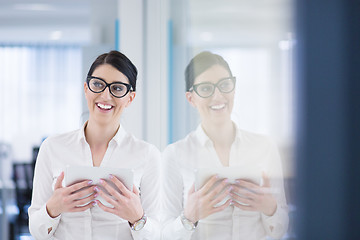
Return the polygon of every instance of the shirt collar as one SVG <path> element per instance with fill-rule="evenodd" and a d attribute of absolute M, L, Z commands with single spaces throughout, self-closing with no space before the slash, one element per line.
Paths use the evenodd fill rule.
<path fill-rule="evenodd" d="M 78 141 L 80 142 L 82 139 L 85 143 L 86 141 L 85 137 L 85 133 L 84 131 L 87 124 L 87 120 L 83 125 L 79 132 L 78 133 Z"/>
<path fill-rule="evenodd" d="M 199 142 L 202 146 L 204 146 L 208 143 L 211 143 L 211 141 L 209 137 L 208 137 L 203 129 L 201 123 L 197 128 L 195 132 L 195 136 L 196 136 Z"/>
<path fill-rule="evenodd" d="M 121 145 L 120 144 L 125 137 L 126 135 L 126 130 L 120 125 L 117 131 L 117 132 L 114 137 L 110 140 L 110 143 L 113 139 L 117 144 L 117 145 Z M 87 125 L 87 121 L 86 121 L 80 130 L 78 134 L 78 141 L 82 141 L 86 142 L 85 133 L 85 128 Z"/>
<path fill-rule="evenodd" d="M 197 128 L 195 132 L 195 136 L 196 136 L 199 142 L 202 146 L 206 146 L 208 144 L 212 144 L 212 142 L 210 138 L 207 135 L 200 124 Z M 235 134 L 235 138 L 234 143 L 239 143 L 237 142 L 241 141 L 241 131 L 238 126 L 234 121 L 233 124 L 234 124 L 236 133 Z"/>

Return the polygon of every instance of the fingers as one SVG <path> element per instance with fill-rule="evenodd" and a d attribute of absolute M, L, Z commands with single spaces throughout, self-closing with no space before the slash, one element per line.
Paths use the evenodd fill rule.
<path fill-rule="evenodd" d="M 205 184 L 201 189 L 200 187 L 199 193 L 203 195 L 204 195 L 208 192 L 218 179 L 218 177 L 219 176 L 215 175 L 211 177 Z"/>
<path fill-rule="evenodd" d="M 113 208 L 108 207 L 104 205 L 98 200 L 95 201 L 98 206 L 104 211 L 111 213 L 116 214 L 116 210 Z"/>
<path fill-rule="evenodd" d="M 193 194 L 195 191 L 195 184 L 193 184 L 190 189 L 189 188 L 188 195 L 189 195 Z"/>
<path fill-rule="evenodd" d="M 133 184 L 133 193 L 134 193 L 138 196 L 140 196 L 140 193 L 138 188 Z"/>
<path fill-rule="evenodd" d="M 219 195 L 214 199 L 211 201 L 211 205 L 214 206 L 220 202 L 224 200 L 223 199 L 230 195 L 231 189 L 232 191 L 232 186 L 230 186 Z"/>
<path fill-rule="evenodd" d="M 61 172 L 61 173 L 58 177 L 55 184 L 54 188 L 55 190 L 61 188 L 62 188 L 62 182 L 64 178 L 64 172 Z"/>
<path fill-rule="evenodd" d="M 76 183 L 68 187 L 68 190 L 72 193 L 76 191 L 89 186 L 92 185 L 93 182 L 90 180 L 86 180 L 82 181 L 78 183 Z"/>
<path fill-rule="evenodd" d="M 81 212 L 93 207 L 95 204 L 96 203 L 92 201 L 87 204 L 83 206 L 77 206 L 72 209 L 71 208 L 71 212 Z"/>
<path fill-rule="evenodd" d="M 270 188 L 271 187 L 270 182 L 270 180 L 268 176 L 265 172 L 262 172 L 263 183 L 263 187 L 267 187 Z"/>
<path fill-rule="evenodd" d="M 75 202 L 76 206 L 81 206 L 88 203 L 93 201 L 98 195 L 98 193 L 94 194 L 92 194 L 84 198 L 75 200 Z"/>
<path fill-rule="evenodd" d="M 101 185 L 107 190 L 109 194 L 119 200 L 123 200 L 125 197 L 121 194 L 123 193 L 120 193 L 107 183 L 105 180 L 101 179 L 100 182 Z M 106 195 L 108 194 L 103 193 Z M 101 190 L 100 192 L 102 192 Z"/>
<path fill-rule="evenodd" d="M 120 180 L 116 177 L 112 175 L 109 175 L 110 180 L 114 183 L 117 188 L 118 186 L 118 188 L 124 196 L 129 197 L 131 196 L 131 191 L 128 190 Z"/>
<path fill-rule="evenodd" d="M 208 194 L 209 199 L 212 200 L 217 194 L 218 196 L 218 193 L 222 192 L 228 183 L 228 179 L 225 179 L 220 182 L 222 183 L 217 184 L 217 185 L 214 189 L 210 190 L 210 192 Z"/>
<path fill-rule="evenodd" d="M 235 193 L 236 193 L 250 199 L 255 199 L 257 195 L 257 194 L 252 191 L 250 191 L 246 188 L 241 187 L 236 185 L 233 185 L 233 189 L 232 193 L 236 195 Z"/>
<path fill-rule="evenodd" d="M 253 199 L 251 199 L 244 197 L 238 195 L 234 193 L 232 193 L 231 196 L 232 199 L 237 201 L 234 201 L 235 202 L 240 202 L 244 204 L 251 205 L 252 205 L 253 201 Z"/>
<path fill-rule="evenodd" d="M 248 188 L 247 189 L 256 193 L 260 193 L 261 191 L 261 187 L 256 184 L 253 183 L 248 181 L 242 180 L 236 180 L 236 184 L 234 185 L 239 186 L 244 188 Z"/>
<path fill-rule="evenodd" d="M 232 204 L 233 201 L 230 199 L 229 199 L 222 205 L 217 207 L 213 207 L 212 212 L 211 210 L 211 214 L 222 211 Z"/>
<path fill-rule="evenodd" d="M 77 192 L 73 194 L 72 195 L 73 199 L 77 200 L 80 199 L 84 198 L 84 196 L 87 196 L 95 192 L 96 192 L 95 187 L 88 187 L 84 188 Z"/>
<path fill-rule="evenodd" d="M 112 195 L 110 196 L 111 195 L 109 195 L 103 191 L 99 190 L 98 192 L 99 194 L 105 201 L 114 206 L 115 206 L 119 203 L 116 201 L 122 201 L 124 198 L 124 196 L 123 196 L 113 189 L 113 193 L 108 192 Z M 116 198 L 116 200 L 115 200 L 111 197 L 112 196 Z M 112 188 L 113 187 L 107 186 L 110 188 Z"/>

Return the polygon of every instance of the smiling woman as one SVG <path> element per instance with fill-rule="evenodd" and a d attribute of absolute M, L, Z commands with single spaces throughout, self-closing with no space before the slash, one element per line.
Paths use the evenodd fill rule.
<path fill-rule="evenodd" d="M 128 77 L 111 65 L 106 63 L 97 67 L 93 72 L 89 71 L 87 81 L 84 85 L 84 89 L 90 115 L 93 121 L 89 121 L 89 123 L 94 121 L 100 124 L 115 124 L 111 122 L 119 122 L 119 119 L 124 109 L 129 106 L 135 97 L 135 91 L 130 91 L 130 88 L 134 89 L 136 85 L 132 86 L 129 82 Z"/>
<path fill-rule="evenodd" d="M 188 134 L 185 138 L 166 147 L 163 153 L 164 173 L 164 206 L 166 218 L 163 234 L 163 239 L 196 240 L 200 239 L 215 240 L 255 239 L 263 240 L 269 237 L 279 239 L 286 233 L 289 221 L 285 196 L 280 157 L 277 148 L 267 137 L 240 129 L 231 117 L 234 102 L 235 86 L 235 79 L 227 63 L 221 56 L 208 52 L 201 52 L 192 59 L 185 70 L 186 87 L 187 91 L 185 95 L 187 100 L 199 113 L 201 122 L 196 130 Z M 212 173 L 202 186 L 196 184 L 200 174 L 210 168 Z M 235 178 L 228 175 L 219 175 L 225 170 L 229 173 L 237 174 Z M 248 176 L 240 175 L 239 172 L 246 172 Z"/>
<path fill-rule="evenodd" d="M 95 60 L 90 69 L 84 86 L 84 90 L 89 110 L 89 119 L 79 130 L 47 138 L 41 146 L 36 164 L 34 179 L 33 197 L 29 213 L 30 219 L 29 223 L 31 234 L 37 239 L 159 239 L 159 231 L 157 222 L 159 183 L 159 165 L 160 152 L 153 146 L 137 139 L 125 131 L 119 122 L 123 110 L 130 105 L 135 96 L 137 69 L 127 57 L 118 51 L 112 51 L 101 55 Z M 69 186 L 63 186 L 64 170 L 67 165 L 133 169 L 134 175 L 133 189 L 127 189 L 120 180 L 112 175 L 100 181 L 101 187 L 87 179 Z M 114 207 L 108 207 L 96 199 L 99 195 Z M 109 182 L 116 186 L 118 190 L 110 186 Z"/>

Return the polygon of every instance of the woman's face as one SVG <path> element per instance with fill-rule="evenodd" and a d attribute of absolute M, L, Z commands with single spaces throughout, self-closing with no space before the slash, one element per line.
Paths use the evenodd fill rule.
<path fill-rule="evenodd" d="M 230 120 L 234 101 L 234 90 L 228 93 L 224 93 L 220 92 L 218 88 L 215 88 L 214 94 L 207 98 L 203 98 L 198 95 L 195 91 L 187 92 L 186 97 L 190 104 L 196 108 L 201 116 L 202 122 L 213 124 L 220 124 Z M 221 79 L 225 78 L 230 77 L 229 72 L 223 67 L 219 65 L 214 65 L 198 76 L 195 80 L 194 85 L 199 83 L 210 82 L 215 84 Z"/>
<path fill-rule="evenodd" d="M 90 115 L 90 118 L 99 124 L 103 125 L 106 124 L 118 124 L 121 115 L 124 109 L 130 105 L 133 100 L 135 96 L 135 92 L 128 92 L 124 97 L 120 98 L 115 98 L 109 91 L 108 86 L 103 92 L 97 93 L 92 92 L 88 87 L 86 83 L 84 83 L 84 89 Z M 109 84 L 115 82 L 121 82 L 129 84 L 128 78 L 121 72 L 109 64 L 104 64 L 98 66 L 94 71 L 92 76 L 100 78 L 104 80 Z"/>

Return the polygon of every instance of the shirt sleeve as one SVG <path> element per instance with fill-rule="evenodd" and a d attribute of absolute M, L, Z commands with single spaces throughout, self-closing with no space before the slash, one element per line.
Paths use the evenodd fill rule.
<path fill-rule="evenodd" d="M 270 182 L 272 193 L 275 198 L 277 202 L 277 208 L 275 212 L 272 216 L 268 216 L 264 214 L 261 214 L 262 222 L 267 235 L 275 239 L 280 239 L 286 232 L 288 228 L 289 221 L 288 212 L 288 208 L 285 195 L 282 169 L 280 156 L 277 148 L 274 143 L 270 142 L 270 152 L 267 173 L 270 178 Z"/>
<path fill-rule="evenodd" d="M 165 149 L 162 155 L 162 169 L 164 182 L 163 187 L 162 212 L 162 240 L 186 240 L 190 239 L 194 231 L 190 231 L 186 229 L 181 222 L 180 215 L 183 210 L 183 202 L 184 186 L 182 177 L 181 172 L 178 165 L 175 160 L 176 153 L 172 146 L 170 146 L 166 149 Z"/>
<path fill-rule="evenodd" d="M 160 197 L 159 193 L 161 188 L 160 171 L 160 160 L 161 156 L 159 151 L 155 146 L 151 146 L 149 150 L 147 158 L 148 158 L 141 181 L 140 186 L 140 192 L 143 209 L 147 216 L 147 220 L 146 223 L 142 229 L 138 231 L 130 230 L 134 240 L 156 240 L 160 239 L 160 218 L 159 214 L 160 204 Z"/>
<path fill-rule="evenodd" d="M 46 139 L 40 148 L 36 163 L 34 174 L 33 186 L 32 201 L 28 211 L 29 217 L 29 228 L 30 232 L 34 238 L 39 240 L 44 239 L 50 239 L 53 235 L 57 228 L 60 221 L 61 215 L 55 218 L 50 217 L 47 212 L 46 207 L 46 203 L 51 196 L 53 191 L 52 186 L 53 178 L 51 166 L 51 161 L 48 156 L 48 143 Z"/>

